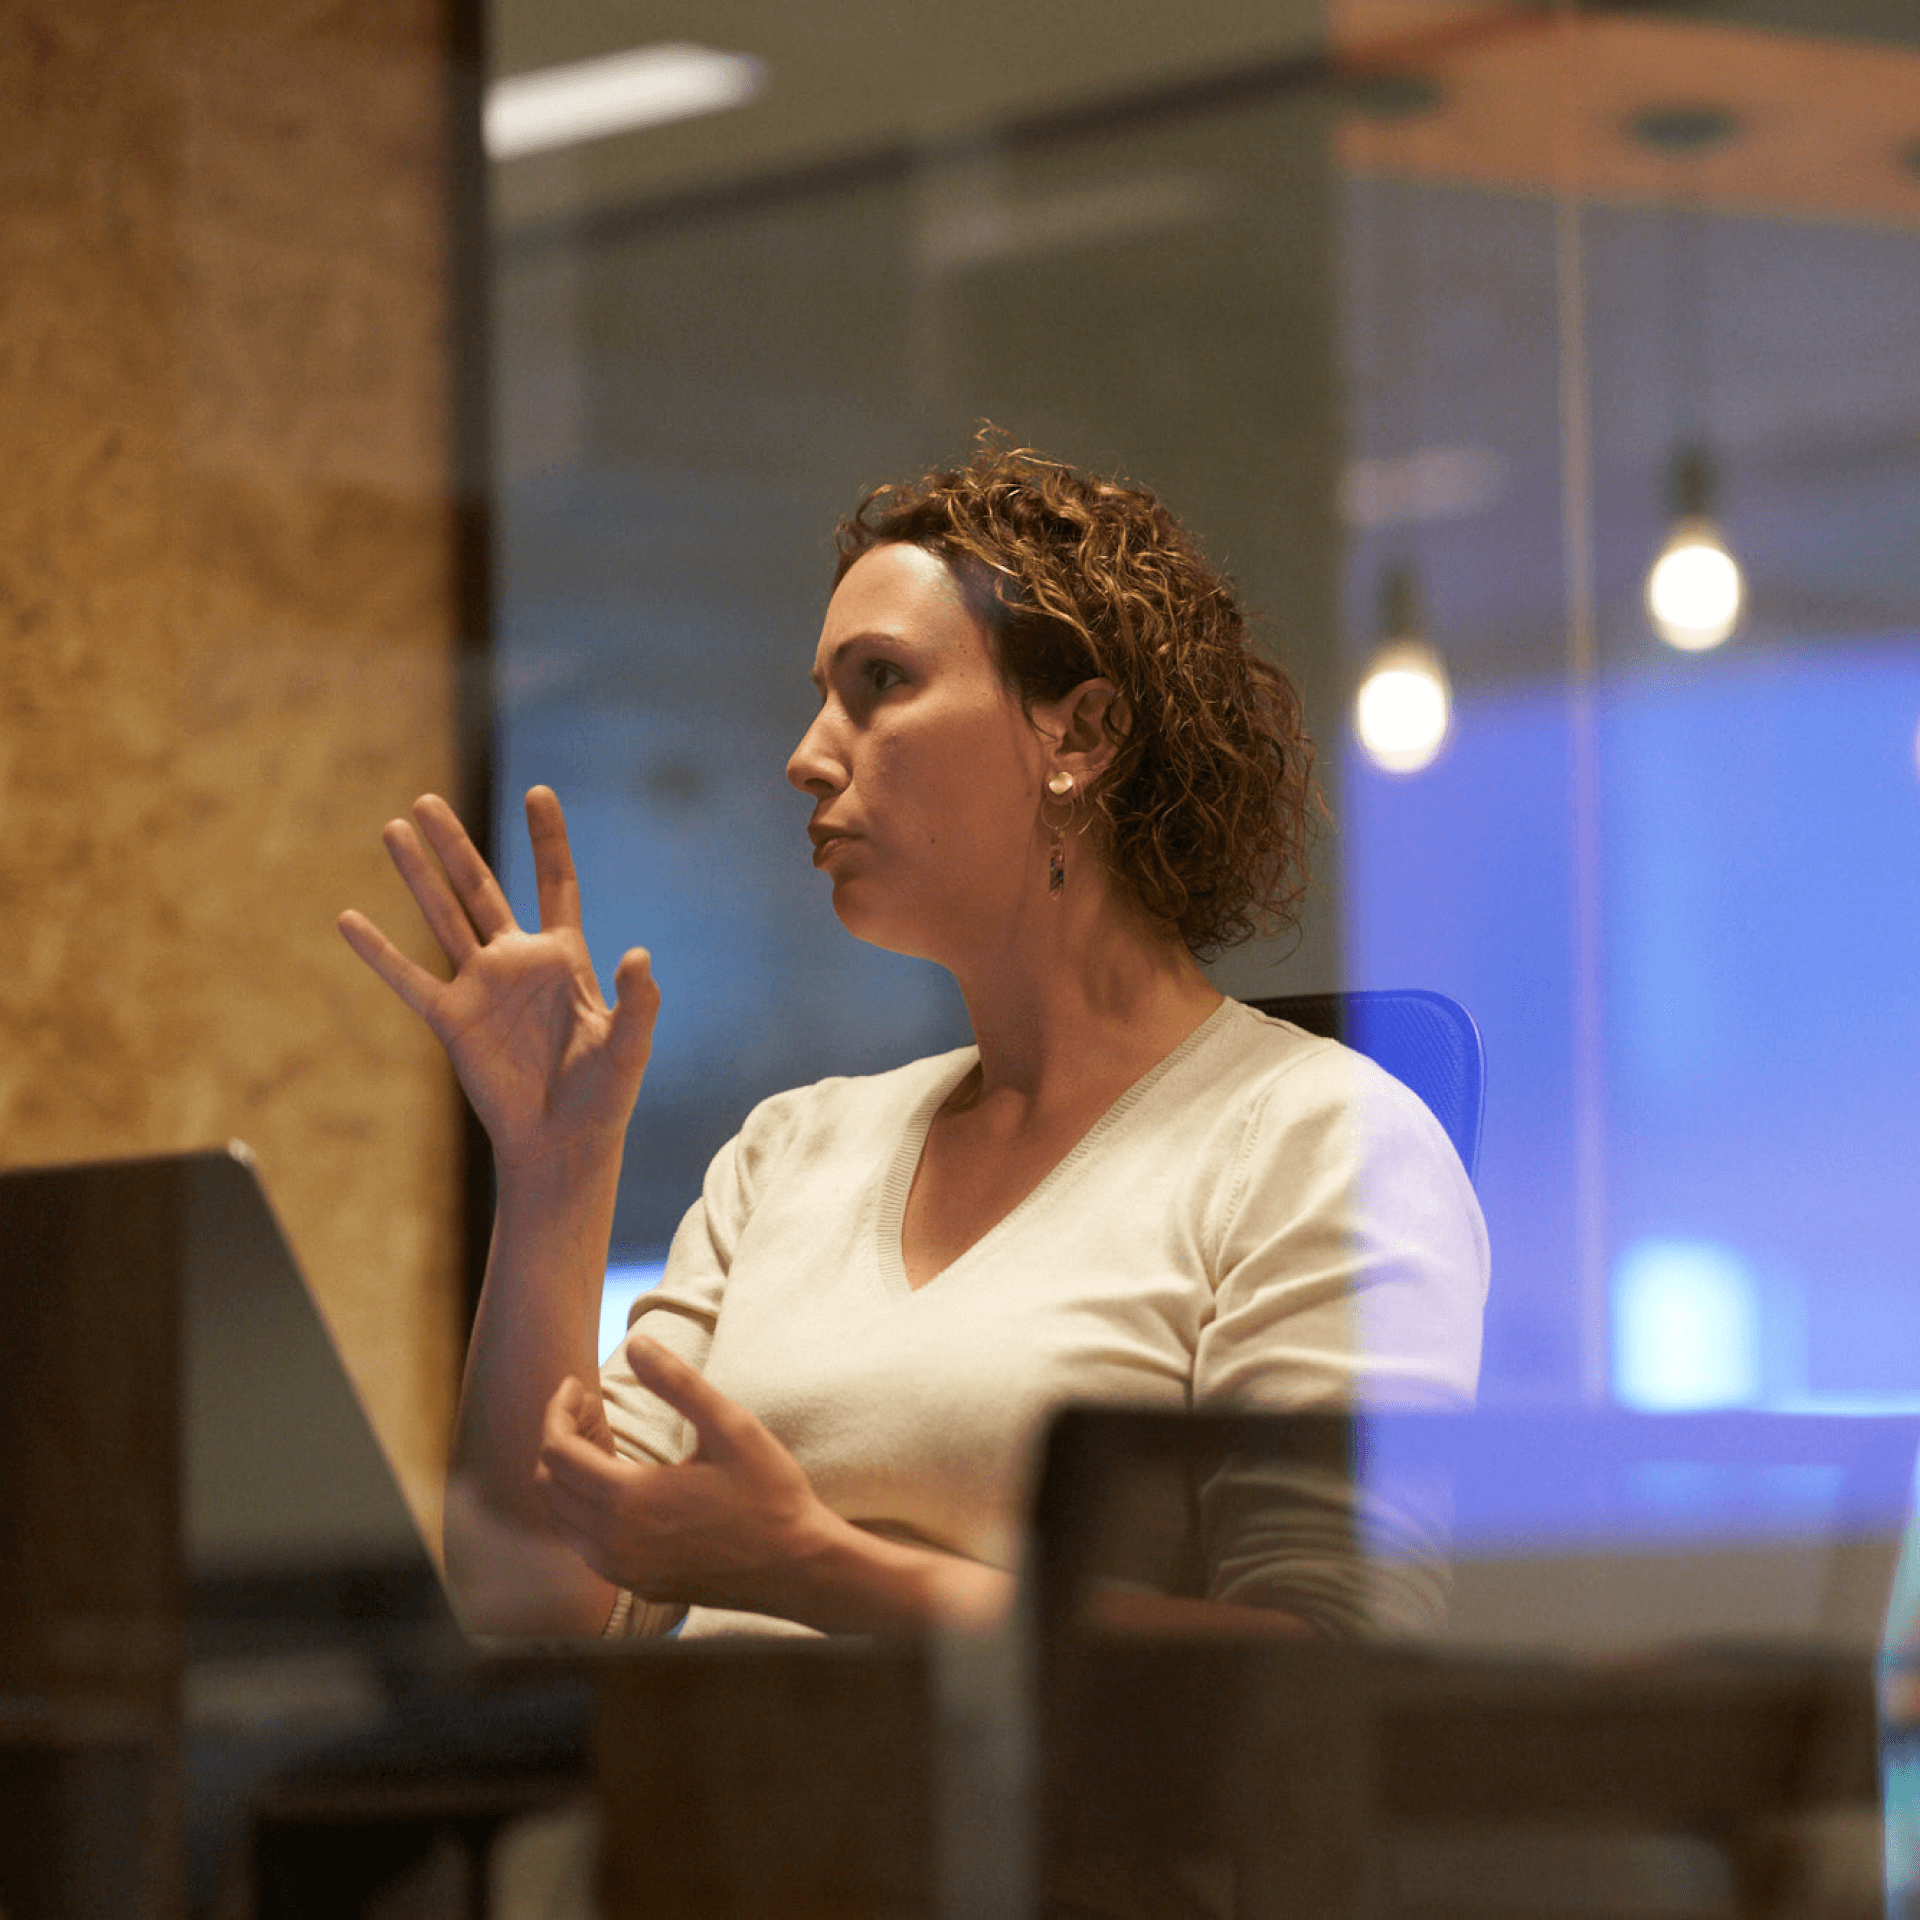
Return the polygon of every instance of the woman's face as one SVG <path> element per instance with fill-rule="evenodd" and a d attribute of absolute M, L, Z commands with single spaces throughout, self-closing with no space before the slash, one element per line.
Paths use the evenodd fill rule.
<path fill-rule="evenodd" d="M 1039 816 L 1050 746 L 1000 677 L 987 632 L 968 611 L 952 574 L 939 558 L 913 545 L 894 543 L 870 549 L 846 573 L 828 607 L 812 673 L 823 705 L 787 764 L 789 781 L 813 798 L 814 863 L 832 877 L 834 910 L 851 933 L 890 949 L 950 963 L 972 947 L 1005 935 L 1009 919 L 1046 894 L 1045 834 Z"/>

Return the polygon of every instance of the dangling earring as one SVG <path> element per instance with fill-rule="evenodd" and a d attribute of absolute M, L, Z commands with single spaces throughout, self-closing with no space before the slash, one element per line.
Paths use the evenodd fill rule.
<path fill-rule="evenodd" d="M 1050 897 L 1057 899 L 1064 891 L 1066 872 L 1064 841 L 1065 826 L 1072 813 L 1071 797 L 1075 786 L 1074 776 L 1063 771 L 1052 775 L 1046 783 L 1048 792 L 1054 799 L 1066 802 L 1067 808 L 1066 818 L 1057 822 L 1049 821 L 1051 833 L 1049 852 L 1048 882 Z M 1043 802 L 1043 820 L 1047 816 Z"/>

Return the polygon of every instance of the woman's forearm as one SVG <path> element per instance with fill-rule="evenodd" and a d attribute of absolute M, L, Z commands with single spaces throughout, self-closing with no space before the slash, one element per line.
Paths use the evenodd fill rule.
<path fill-rule="evenodd" d="M 610 1613 L 615 1591 L 556 1538 L 533 1481 L 546 1405 L 567 1377 L 591 1383 L 597 1375 L 597 1327 L 620 1159 L 618 1142 L 530 1167 L 499 1167 L 498 1199 L 486 1275 L 467 1358 L 450 1467 L 445 1538 L 448 1578 L 473 1627 L 489 1632 L 597 1632 Z"/>
<path fill-rule="evenodd" d="M 829 1513 L 820 1522 L 808 1551 L 774 1571 L 761 1589 L 738 1597 L 752 1609 L 789 1618 L 827 1633 L 911 1633 L 939 1626 L 984 1630 L 999 1624 L 1012 1605 L 1015 1583 L 1011 1574 L 958 1555 L 889 1540 Z"/>

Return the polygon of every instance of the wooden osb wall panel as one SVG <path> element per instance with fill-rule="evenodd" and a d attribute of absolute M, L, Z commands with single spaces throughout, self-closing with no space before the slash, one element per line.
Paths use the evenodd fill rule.
<path fill-rule="evenodd" d="M 261 8 L 231 0 L 39 0 L 0 15 L 0 629 L 0 1160 L 41 1163 L 246 1140 L 422 1517 L 434 1526 L 457 1356 L 457 1097 L 435 1048 L 343 947 L 331 921 L 356 903 L 422 950 L 376 835 L 416 792 L 453 779 L 455 576 L 448 424 L 443 14 L 437 0 L 361 0 Z"/>

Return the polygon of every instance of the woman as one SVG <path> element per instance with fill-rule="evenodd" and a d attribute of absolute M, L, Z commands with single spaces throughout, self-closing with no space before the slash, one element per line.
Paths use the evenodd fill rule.
<path fill-rule="evenodd" d="M 444 1042 L 496 1151 L 499 1208 L 461 1401 L 447 1505 L 447 1570 L 474 1626 L 494 1631 L 659 1632 L 692 1608 L 686 1630 L 869 1630 L 992 1620 L 1007 1604 L 1032 1445 L 1048 1409 L 1066 1398 L 1298 1406 L 1469 1398 L 1477 1370 L 1486 1240 L 1470 1187 L 1440 1127 L 1409 1092 L 1345 1049 L 1221 999 L 1195 959 L 1286 915 L 1298 899 L 1309 759 L 1292 686 L 1251 648 L 1233 591 L 1153 495 L 1032 456 L 984 445 L 965 467 L 871 495 L 840 531 L 840 567 L 813 663 L 821 709 L 788 763 L 838 918 L 856 936 L 948 967 L 964 993 L 976 1046 L 871 1078 L 829 1081 L 763 1102 L 716 1160 L 624 1348 L 597 1378 L 593 1342 L 625 1127 L 645 1069 L 658 998 L 643 950 L 623 956 L 608 1006 L 590 969 L 559 803 L 544 787 L 527 796 L 542 926 L 525 932 L 445 803 L 428 796 L 384 839 L 454 970 L 443 984 L 353 912 L 340 921 L 349 943 Z M 1311 1584 L 1289 1576 L 1287 1546 L 1229 1518 L 1216 1545 L 1213 1594 L 1317 1615 Z"/>

